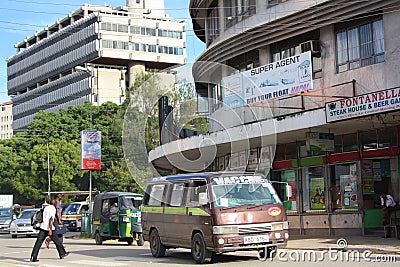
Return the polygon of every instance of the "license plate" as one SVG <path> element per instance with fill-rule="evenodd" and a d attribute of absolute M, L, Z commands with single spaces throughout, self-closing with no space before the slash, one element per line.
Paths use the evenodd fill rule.
<path fill-rule="evenodd" d="M 269 242 L 269 236 L 267 235 L 259 235 L 257 236 L 245 236 L 244 239 L 244 244 L 249 244 L 260 243 Z"/>

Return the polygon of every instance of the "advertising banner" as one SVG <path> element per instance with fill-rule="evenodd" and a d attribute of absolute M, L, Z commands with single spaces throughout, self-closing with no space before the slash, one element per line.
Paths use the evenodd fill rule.
<path fill-rule="evenodd" d="M 357 208 L 358 204 L 357 191 L 357 181 L 353 179 L 350 175 L 341 175 L 340 178 L 340 186 L 342 199 L 342 203 L 343 209 L 350 209 Z"/>
<path fill-rule="evenodd" d="M 13 204 L 13 195 L 0 195 L 0 208 L 10 208 Z"/>
<path fill-rule="evenodd" d="M 311 178 L 310 181 L 310 192 L 311 206 L 311 210 L 321 210 L 325 209 L 325 202 L 324 189 L 325 191 L 324 184 L 324 178 Z"/>
<path fill-rule="evenodd" d="M 224 99 L 225 109 L 241 107 L 245 105 L 250 105 L 269 100 L 285 97 L 303 92 L 308 90 L 313 89 L 312 76 L 311 53 L 310 51 L 297 55 L 240 73 L 229 76 L 222 79 L 222 85 L 224 93 Z"/>
<path fill-rule="evenodd" d="M 82 130 L 81 133 L 81 169 L 86 170 L 101 170 L 101 132 L 96 130 Z"/>
<path fill-rule="evenodd" d="M 330 133 L 323 133 L 307 132 L 306 135 L 306 143 L 307 151 L 334 151 L 334 134 Z"/>
<path fill-rule="evenodd" d="M 395 89 L 390 89 L 371 93 L 358 96 L 352 98 L 344 99 L 332 102 L 326 103 L 326 121 L 331 122 L 370 115 L 396 110 L 400 108 L 400 87 Z"/>

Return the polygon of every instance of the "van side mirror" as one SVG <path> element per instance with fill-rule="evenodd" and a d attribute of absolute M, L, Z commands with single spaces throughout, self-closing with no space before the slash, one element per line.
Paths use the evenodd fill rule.
<path fill-rule="evenodd" d="M 286 195 L 287 199 L 291 198 L 292 196 L 292 186 L 288 184 L 286 184 Z"/>
<path fill-rule="evenodd" d="M 202 205 L 206 205 L 208 203 L 208 199 L 207 194 L 206 192 L 201 192 L 203 193 L 199 193 L 199 204 Z"/>

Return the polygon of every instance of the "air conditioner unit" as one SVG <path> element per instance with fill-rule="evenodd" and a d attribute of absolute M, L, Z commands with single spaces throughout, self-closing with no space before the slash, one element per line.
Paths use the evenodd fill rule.
<path fill-rule="evenodd" d="M 319 53 L 320 51 L 320 45 L 319 40 L 310 40 L 306 42 L 300 44 L 301 53 L 308 52 L 306 51 L 311 51 L 311 53 Z"/>

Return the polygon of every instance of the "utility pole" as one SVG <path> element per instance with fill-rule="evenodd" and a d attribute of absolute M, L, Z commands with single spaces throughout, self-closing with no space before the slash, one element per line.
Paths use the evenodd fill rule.
<path fill-rule="evenodd" d="M 92 118 L 92 110 L 93 102 L 92 98 L 93 92 L 93 67 L 88 66 L 86 67 L 76 66 L 74 70 L 81 71 L 88 73 L 89 75 L 90 99 L 90 119 L 89 117 L 90 123 L 90 129 L 91 131 L 93 127 Z M 91 211 L 92 209 L 91 205 L 92 201 L 92 170 L 89 170 L 89 207 Z"/>
<path fill-rule="evenodd" d="M 49 204 L 51 199 L 50 197 L 51 183 L 50 171 L 50 167 L 49 150 L 49 141 L 47 141 L 47 164 L 48 180 L 48 198 Z"/>

